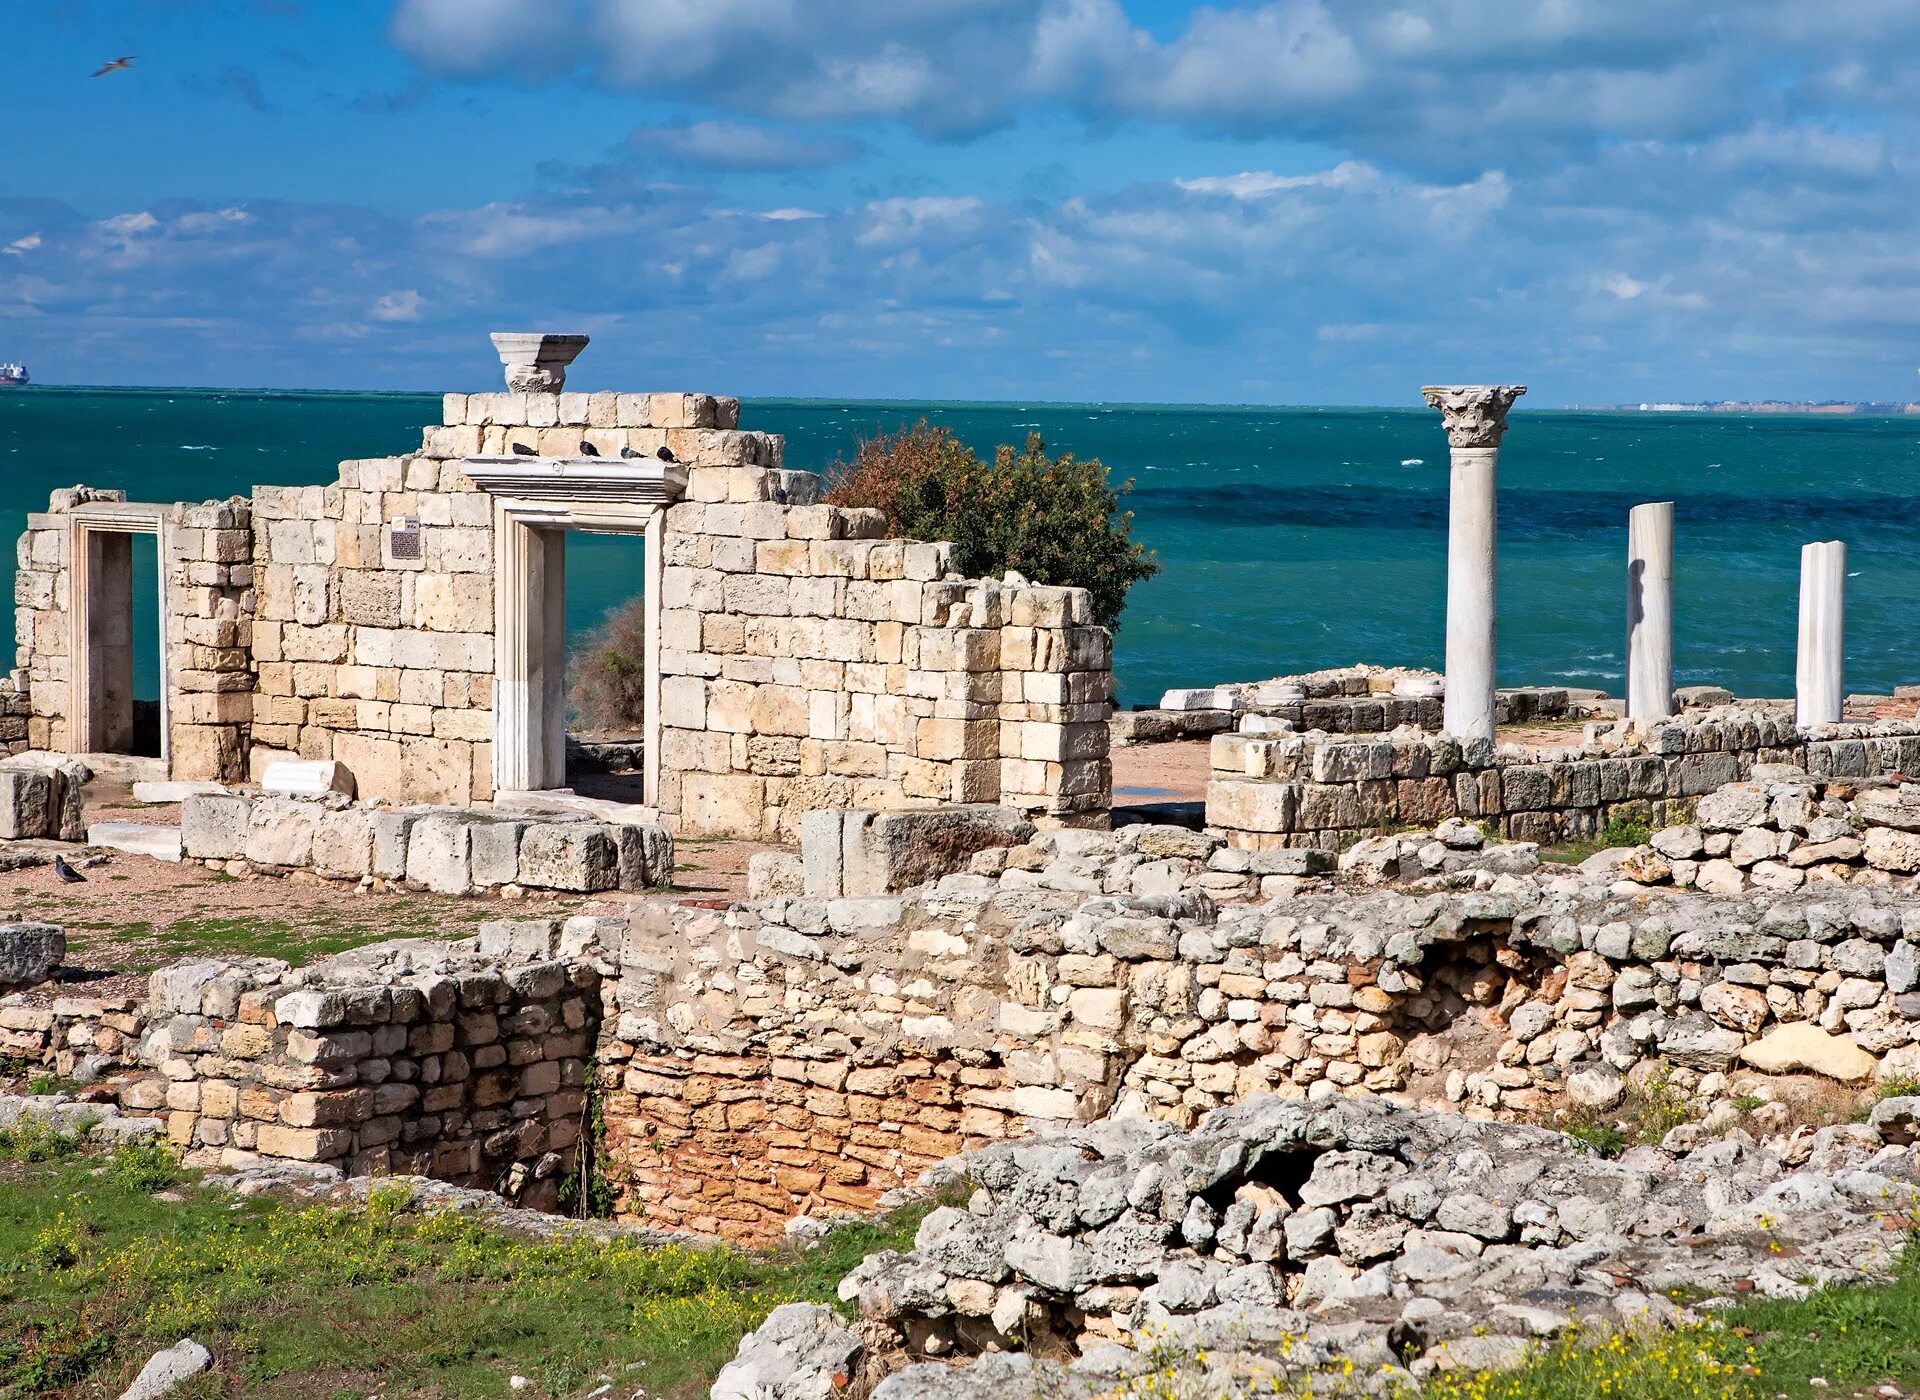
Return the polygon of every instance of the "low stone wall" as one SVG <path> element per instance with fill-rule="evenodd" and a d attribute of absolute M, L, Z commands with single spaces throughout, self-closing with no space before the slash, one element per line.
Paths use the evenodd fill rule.
<path fill-rule="evenodd" d="M 1443 678 L 1436 673 L 1411 668 L 1370 666 L 1365 664 L 1203 689 L 1168 691 L 1159 707 L 1116 713 L 1111 722 L 1114 743 L 1122 745 L 1200 738 L 1228 729 L 1250 734 L 1317 731 L 1328 734 L 1385 734 L 1406 727 L 1437 734 L 1443 722 Z M 1572 692 L 1563 687 L 1523 687 L 1500 690 L 1496 697 L 1496 722 L 1503 725 L 1592 717 L 1598 692 Z"/>
<path fill-rule="evenodd" d="M 1755 765 L 1751 781 L 1729 785 L 1700 800 L 1694 821 L 1655 832 L 1651 846 L 1621 856 L 1620 874 L 1648 885 L 1670 884 L 1728 894 L 1751 888 L 1782 890 L 1833 883 L 1889 884 L 1920 871 L 1920 786 L 1896 780 L 1862 779 L 1819 780 L 1791 765 Z"/>
<path fill-rule="evenodd" d="M 356 802 L 334 793 L 311 798 L 236 794 L 195 794 L 182 803 L 182 855 L 220 869 L 240 863 L 250 870 L 271 873 L 305 870 L 327 879 L 401 885 L 456 895 L 509 887 L 589 893 L 615 889 L 636 890 L 672 884 L 673 840 L 663 828 L 560 817 L 517 817 L 476 809 L 397 808 Z"/>
<path fill-rule="evenodd" d="M 624 1210 L 670 1226 L 765 1237 L 796 1211 L 863 1207 L 958 1147 L 1093 1121 L 1111 1112 L 1190 1124 L 1212 1109 L 1262 1094 L 1313 1100 L 1352 1093 L 1381 1094 L 1484 1114 L 1531 1118 L 1568 1101 L 1606 1109 L 1656 1071 L 1682 1093 L 1718 1094 L 1733 1071 L 1814 1072 L 1850 1082 L 1920 1072 L 1920 904 L 1909 890 L 1831 885 L 1783 896 L 1650 893 L 1601 860 L 1590 871 L 1539 865 L 1530 844 L 1479 846 L 1480 833 L 1459 823 L 1439 834 L 1391 837 L 1392 851 L 1363 850 L 1340 879 L 1301 872 L 1277 877 L 1264 903 L 1216 904 L 1206 887 L 1215 857 L 1262 858 L 1176 828 L 1044 832 L 1025 845 L 978 852 L 972 868 L 908 897 L 770 900 L 720 911 L 652 906 L 626 938 L 604 1064 L 610 1151 Z M 1364 882 L 1388 877 L 1412 883 L 1368 890 Z"/>
<path fill-rule="evenodd" d="M 592 962 L 579 958 L 518 960 L 414 940 L 363 948 L 299 971 L 267 959 L 179 962 L 152 975 L 147 1010 L 151 1025 L 140 1058 L 155 1071 L 125 1084 L 119 1095 L 123 1110 L 165 1115 L 167 1135 L 193 1165 L 220 1165 L 271 1157 L 336 1166 L 351 1174 L 409 1173 L 499 1190 L 524 1201 L 547 1198 L 574 1164 L 586 1102 L 587 1070 L 599 1028 L 599 975 Z"/>
<path fill-rule="evenodd" d="M 135 1064 L 139 1043 L 146 1024 L 144 1002 L 132 997 L 96 998 L 68 996 L 34 1000 L 15 992 L 0 998 L 0 1062 L 54 1074 L 58 1079 L 88 1083 Z"/>
<path fill-rule="evenodd" d="M 1625 725 L 1591 725 L 1583 743 L 1549 751 L 1499 750 L 1408 730 L 1364 741 L 1313 734 L 1267 738 L 1223 734 L 1213 739 L 1207 822 L 1242 847 L 1337 846 L 1394 825 L 1430 827 L 1451 816 L 1477 820 L 1514 839 L 1552 843 L 1592 836 L 1617 814 L 1659 826 L 1684 819 L 1690 801 L 1750 775 L 1756 763 L 1791 763 L 1817 776 L 1856 777 L 1920 769 L 1920 726 L 1909 722 L 1827 726 L 1804 736 L 1795 729 L 1790 712 L 1732 706 L 1633 730 Z"/>

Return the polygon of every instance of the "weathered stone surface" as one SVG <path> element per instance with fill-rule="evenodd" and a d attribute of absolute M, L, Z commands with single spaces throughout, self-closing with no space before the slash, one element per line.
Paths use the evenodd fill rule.
<path fill-rule="evenodd" d="M 1828 1034 L 1810 1023 L 1795 1022 L 1782 1025 L 1741 1051 L 1740 1058 L 1746 1064 L 1768 1073 L 1811 1072 L 1845 1082 L 1857 1082 L 1870 1078 L 1877 1066 L 1877 1060 L 1849 1038 Z"/>
<path fill-rule="evenodd" d="M 159 1400 L 211 1367 L 213 1359 L 208 1349 L 193 1339 L 184 1339 L 174 1345 L 154 1354 L 141 1369 L 131 1386 L 121 1393 L 120 1400 Z"/>
<path fill-rule="evenodd" d="M 314 837 L 326 808 L 317 803 L 288 798 L 261 798 L 251 806 L 242 854 L 254 865 L 294 869 L 311 867 Z"/>
<path fill-rule="evenodd" d="M 836 1311 L 820 1304 L 794 1303 L 775 1308 L 760 1327 L 742 1339 L 735 1359 L 722 1369 L 710 1389 L 711 1400 L 827 1400 L 845 1390 L 857 1370 L 866 1345 L 844 1325 Z"/>
<path fill-rule="evenodd" d="M 621 855 L 607 829 L 595 823 L 545 823 L 528 828 L 520 842 L 519 883 L 532 887 L 589 893 L 618 887 Z"/>
<path fill-rule="evenodd" d="M 197 859 L 229 860 L 241 857 L 246 844 L 251 802 L 243 796 L 227 794 L 201 793 L 188 796 L 182 804 L 182 846 L 185 857 Z"/>
<path fill-rule="evenodd" d="M 60 964 L 66 954 L 66 940 L 63 928 L 51 924 L 12 922 L 0 924 L 0 991 L 39 985 L 47 981 Z"/>
<path fill-rule="evenodd" d="M 24 839 L 55 835 L 54 779 L 48 772 L 14 768 L 0 768 L 0 839 Z"/>

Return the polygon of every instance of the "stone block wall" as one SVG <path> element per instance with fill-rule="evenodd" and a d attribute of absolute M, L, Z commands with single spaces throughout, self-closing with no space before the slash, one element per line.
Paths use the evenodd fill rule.
<path fill-rule="evenodd" d="M 479 454 L 668 458 L 688 468 L 686 497 L 665 510 L 661 571 L 660 811 L 684 831 L 764 838 L 793 835 L 803 810 L 991 800 L 1064 821 L 1098 820 L 1109 804 L 1106 722 L 1111 710 L 1111 643 L 1082 590 L 957 578 L 947 545 L 885 539 L 878 513 L 817 505 L 818 478 L 784 470 L 779 437 L 738 430 L 738 401 L 697 394 L 447 394 L 443 424 L 427 428 L 418 453 L 343 462 L 332 486 L 255 488 L 251 499 L 172 507 L 167 534 L 173 777 L 241 780 L 284 755 L 345 763 L 365 797 L 460 806 L 491 799 L 495 672 L 495 501 L 463 473 L 464 459 Z M 0 700 L 0 743 L 10 708 L 31 705 L 24 736 L 32 748 L 68 748 L 67 509 L 120 494 L 74 488 L 32 519 L 20 546 L 18 634 L 23 701 Z"/>
<path fill-rule="evenodd" d="M 431 945 L 401 943 L 364 949 L 297 972 L 270 960 L 180 962 L 153 974 L 146 1008 L 151 1026 L 141 1056 L 153 1071 L 124 1085 L 119 1096 L 124 1110 L 165 1115 L 168 1136 L 194 1165 L 217 1165 L 269 1157 L 334 1165 L 351 1174 L 411 1173 L 535 1198 L 573 1167 L 585 1105 L 587 1068 L 598 1031 L 599 976 L 590 961 L 541 959 L 512 962 Z"/>
<path fill-rule="evenodd" d="M 1430 827 L 1452 816 L 1475 820 L 1510 838 L 1551 843 L 1591 837 L 1616 813 L 1658 825 L 1683 818 L 1692 800 L 1750 774 L 1756 762 L 1798 765 L 1817 775 L 1854 776 L 1910 771 L 1920 762 L 1920 726 L 1909 722 L 1827 726 L 1803 736 L 1787 712 L 1729 707 L 1652 725 L 1643 731 L 1596 726 L 1585 744 L 1554 750 L 1465 750 L 1455 739 L 1406 731 L 1365 741 L 1313 735 L 1260 738 L 1235 734 L 1214 737 L 1207 823 L 1247 849 L 1341 846 L 1369 833 L 1398 826 Z"/>
<path fill-rule="evenodd" d="M 691 471 L 687 500 L 668 510 L 664 585 L 661 810 L 679 816 L 684 829 L 759 838 L 793 837 L 802 811 L 984 801 L 1065 820 L 1099 818 L 1110 804 L 1111 637 L 1093 624 L 1086 590 L 962 579 L 951 573 L 948 545 L 884 539 L 879 512 L 779 503 L 770 471 Z"/>
<path fill-rule="evenodd" d="M 184 780 L 231 781 L 245 776 L 247 734 L 253 711 L 253 589 L 251 504 L 238 498 L 167 506 L 158 531 L 164 581 L 161 610 L 168 637 L 163 656 L 172 776 Z M 18 546 L 15 586 L 16 671 L 0 691 L 0 736 L 11 751 L 84 749 L 72 727 L 71 610 L 85 602 L 72 597 L 71 550 L 73 509 L 84 504 L 125 502 L 125 492 L 76 487 L 53 491 L 47 512 L 31 514 Z M 13 739 L 15 718 L 25 715 L 24 745 Z"/>
<path fill-rule="evenodd" d="M 132 996 L 104 998 L 73 996 L 34 998 L 15 992 L 0 998 L 0 1060 L 43 1069 L 62 1079 L 91 1080 L 104 1073 L 134 1064 L 146 1024 L 145 1003 Z"/>
<path fill-rule="evenodd" d="M 616 889 L 637 890 L 671 885 L 674 867 L 673 839 L 659 826 L 607 823 L 576 817 L 517 817 L 478 809 L 403 810 L 329 794 L 314 798 L 228 793 L 190 795 L 182 805 L 182 855 L 217 869 L 272 874 L 303 870 L 327 879 L 462 895 L 505 888 L 592 893 Z"/>

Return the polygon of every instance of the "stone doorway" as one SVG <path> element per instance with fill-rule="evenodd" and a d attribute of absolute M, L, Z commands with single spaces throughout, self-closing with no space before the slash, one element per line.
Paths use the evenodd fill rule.
<path fill-rule="evenodd" d="M 69 517 L 69 751 L 80 753 L 137 755 L 170 761 L 169 700 L 166 672 L 170 635 L 166 590 L 167 507 L 158 504 L 95 500 L 75 505 Z M 136 536 L 153 537 L 154 634 L 142 639 L 136 629 Z M 158 648 L 158 702 L 140 702 L 136 697 L 136 652 L 145 645 Z"/>
<path fill-rule="evenodd" d="M 660 606 L 665 507 L 684 490 L 685 468 L 667 462 L 514 456 L 470 458 L 463 464 L 471 480 L 495 497 L 495 676 L 493 728 L 494 799 L 567 788 L 566 532 L 638 536 L 644 551 L 645 654 L 642 792 L 645 805 L 657 804 L 659 771 Z"/>

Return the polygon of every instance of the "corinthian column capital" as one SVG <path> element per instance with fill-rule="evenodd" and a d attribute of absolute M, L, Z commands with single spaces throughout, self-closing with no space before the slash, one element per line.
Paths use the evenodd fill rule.
<path fill-rule="evenodd" d="M 1527 391 L 1525 385 L 1495 385 L 1491 386 L 1424 386 L 1421 391 L 1427 402 L 1441 411 L 1451 447 L 1497 447 L 1505 430 L 1507 413 L 1516 399 Z"/>

